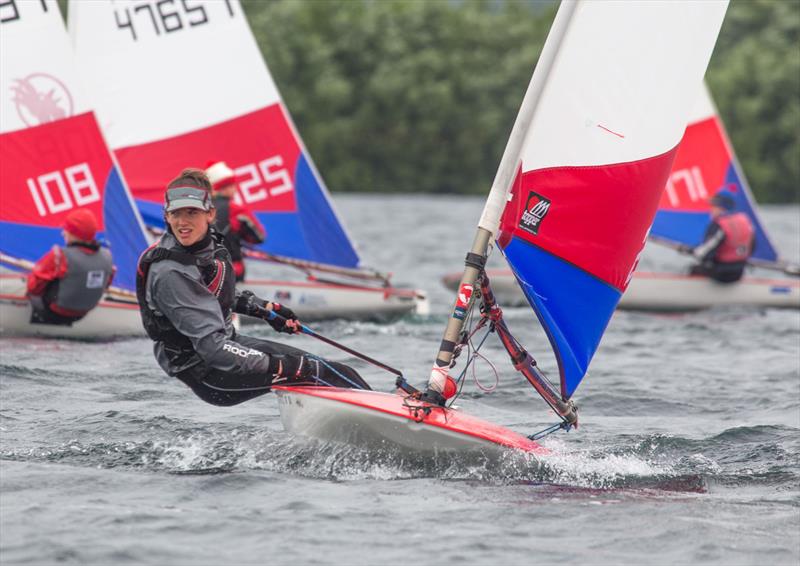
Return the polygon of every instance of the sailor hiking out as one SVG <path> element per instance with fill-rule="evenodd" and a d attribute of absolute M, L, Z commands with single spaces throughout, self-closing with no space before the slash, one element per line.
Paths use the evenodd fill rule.
<path fill-rule="evenodd" d="M 731 283 L 739 281 L 743 276 L 745 268 L 754 248 L 755 230 L 750 220 L 744 212 L 735 212 L 735 202 L 732 194 L 724 189 L 717 193 L 710 199 L 712 220 L 706 230 L 703 242 L 695 248 L 687 247 L 683 250 L 689 252 L 701 262 L 691 268 L 691 274 L 706 276 L 723 283 Z"/>
<path fill-rule="evenodd" d="M 93 213 L 87 209 L 76 209 L 66 216 L 63 233 L 66 246 L 55 246 L 34 265 L 27 279 L 27 295 L 32 306 L 31 323 L 70 325 L 86 316 L 100 301 L 113 279 L 115 270 L 110 252 L 96 241 L 97 221 Z"/>
<path fill-rule="evenodd" d="M 167 229 L 158 242 L 143 253 L 139 260 L 137 272 L 137 292 L 144 328 L 155 343 L 154 354 L 163 371 L 187 384 L 202 400 L 215 405 L 231 406 L 268 393 L 273 384 L 318 385 L 370 389 L 355 370 L 343 364 L 322 359 L 296 348 L 273 342 L 237 334 L 232 323 L 232 312 L 268 319 L 270 310 L 280 316 L 267 320 L 276 331 L 292 334 L 299 331 L 299 322 L 291 310 L 277 303 L 265 301 L 246 291 L 240 293 L 235 290 L 235 277 L 229 253 L 222 242 L 223 238 L 213 227 L 217 212 L 211 197 L 211 185 L 205 173 L 198 169 L 186 169 L 166 187 L 165 218 Z"/>

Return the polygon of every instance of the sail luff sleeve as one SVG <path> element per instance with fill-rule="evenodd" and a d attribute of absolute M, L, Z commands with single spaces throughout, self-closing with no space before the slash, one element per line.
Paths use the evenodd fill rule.
<path fill-rule="evenodd" d="M 520 153 L 513 182 L 498 229 L 497 242 L 551 342 L 559 368 L 563 400 L 569 399 L 582 381 L 619 300 L 636 265 L 664 189 L 727 6 L 725 2 L 602 2 L 578 1 L 539 96 Z"/>
<path fill-rule="evenodd" d="M 495 237 L 505 207 L 509 192 L 520 161 L 520 155 L 541 94 L 545 87 L 548 76 L 553 67 L 558 51 L 559 46 L 569 27 L 569 23 L 577 5 L 577 0 L 564 0 L 559 8 L 533 73 L 513 126 L 479 222 L 479 227 L 487 230 Z"/>

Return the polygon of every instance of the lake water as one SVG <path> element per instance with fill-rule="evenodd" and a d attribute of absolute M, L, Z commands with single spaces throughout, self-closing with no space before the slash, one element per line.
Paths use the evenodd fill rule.
<path fill-rule="evenodd" d="M 800 561 L 800 311 L 727 309 L 671 316 L 621 312 L 615 315 L 576 399 L 580 406 L 581 429 L 544 439 L 553 454 L 536 459 L 512 455 L 498 460 L 380 456 L 351 447 L 300 441 L 282 431 L 275 396 L 268 395 L 231 409 L 206 405 L 156 366 L 148 339 L 93 343 L 30 339 L 0 339 L 0 559 L 1 563 L 300 564 L 392 564 L 413 562 L 450 564 L 611 563 L 796 564 Z M 318 331 L 403 370 L 413 384 L 422 384 L 433 361 L 453 297 L 438 282 L 443 273 L 460 269 L 482 206 L 481 199 L 460 197 L 338 195 L 336 203 L 367 264 L 394 273 L 394 281 L 426 289 L 431 299 L 431 316 L 410 316 L 389 325 L 335 321 L 316 325 Z M 555 422 L 522 377 L 514 373 L 501 346 L 491 339 L 483 349 L 501 374 L 497 390 L 489 395 L 469 381 L 459 402 L 463 410 L 529 434 Z M 764 207 L 763 216 L 779 249 L 789 260 L 800 260 L 800 208 Z M 545 336 L 527 309 L 507 309 L 508 325 L 547 370 L 554 367 Z M 683 270 L 687 261 L 671 251 L 648 246 L 643 268 Z M 378 389 L 391 390 L 392 376 L 356 361 L 352 363 Z M 291 344 L 343 361 L 349 358 L 307 337 L 290 337 Z M 479 365 L 477 375 L 485 386 L 495 382 L 489 365 Z M 269 338 L 278 337 L 265 325 L 246 332 Z"/>

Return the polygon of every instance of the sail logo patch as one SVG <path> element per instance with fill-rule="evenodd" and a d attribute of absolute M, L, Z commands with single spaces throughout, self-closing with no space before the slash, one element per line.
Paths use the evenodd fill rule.
<path fill-rule="evenodd" d="M 547 214 L 551 205 L 551 201 L 540 195 L 530 190 L 526 204 L 525 209 L 520 219 L 518 227 L 534 235 L 537 235 L 542 222 Z"/>
<path fill-rule="evenodd" d="M 23 78 L 15 80 L 11 88 L 14 103 L 19 117 L 26 126 L 31 127 L 63 119 L 73 115 L 74 107 L 72 96 L 65 84 L 54 76 L 44 73 L 33 73 Z"/>

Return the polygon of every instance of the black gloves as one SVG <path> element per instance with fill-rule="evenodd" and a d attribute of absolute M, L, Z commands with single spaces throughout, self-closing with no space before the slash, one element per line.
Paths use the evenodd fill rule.
<path fill-rule="evenodd" d="M 277 331 L 292 334 L 300 332 L 299 324 L 293 325 L 287 325 L 287 321 L 298 321 L 297 317 L 291 309 L 278 303 L 272 303 L 272 311 L 276 313 L 278 316 L 270 319 L 266 319 L 269 324 Z"/>
<path fill-rule="evenodd" d="M 269 323 L 276 331 L 292 334 L 300 332 L 299 324 L 287 324 L 288 321 L 298 321 L 297 317 L 291 309 L 278 303 L 270 303 L 258 297 L 248 290 L 243 290 L 238 295 L 233 310 L 237 313 L 262 319 Z M 267 305 L 271 304 L 271 310 L 279 316 L 270 318 Z"/>
<path fill-rule="evenodd" d="M 269 364 L 269 371 L 275 378 L 273 382 L 283 381 L 292 382 L 314 382 L 314 368 L 315 364 L 305 356 L 301 355 L 285 355 L 271 354 Z"/>
<path fill-rule="evenodd" d="M 237 218 L 240 224 L 239 235 L 247 242 L 253 244 L 259 244 L 265 241 L 265 234 L 255 226 L 251 220 L 245 215 L 239 215 Z"/>
<path fill-rule="evenodd" d="M 267 312 L 266 307 L 266 301 L 257 297 L 251 291 L 245 290 L 238 294 L 233 310 L 237 313 L 258 318 L 264 318 Z"/>

